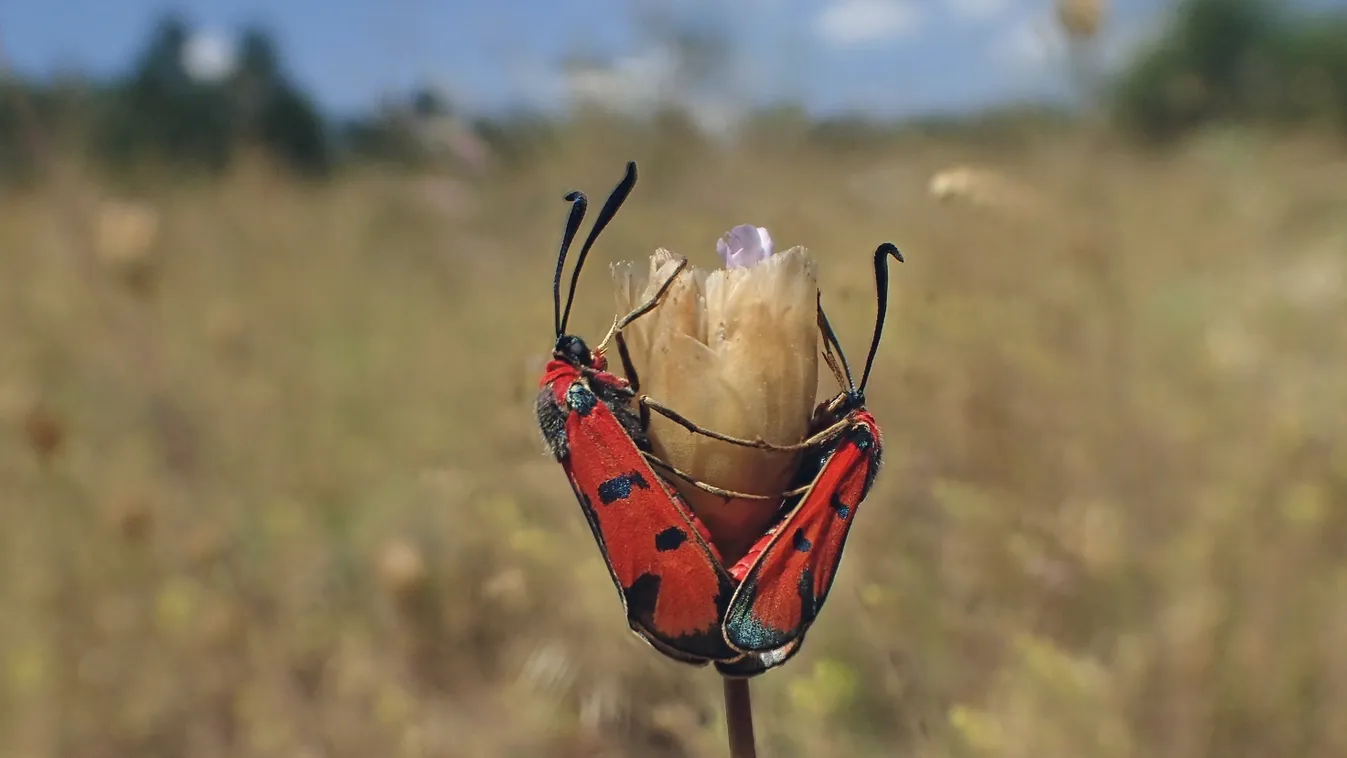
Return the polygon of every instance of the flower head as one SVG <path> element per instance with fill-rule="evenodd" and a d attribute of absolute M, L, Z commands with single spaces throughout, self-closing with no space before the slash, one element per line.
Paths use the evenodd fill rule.
<path fill-rule="evenodd" d="M 764 261 L 773 254 L 773 240 L 765 227 L 754 227 L 745 224 L 734 227 L 717 242 L 717 252 L 726 268 L 750 268 Z"/>
<path fill-rule="evenodd" d="M 689 266 L 680 273 L 657 308 L 628 326 L 625 336 L 642 391 L 698 425 L 730 436 L 790 446 L 806 438 L 816 395 L 818 373 L 817 276 L 815 260 L 800 246 L 776 254 L 767 229 L 744 224 L 729 231 L 716 245 L 725 269 L 709 271 Z M 700 480 L 731 491 L 766 495 L 788 490 L 800 453 L 753 449 L 701 436 L 655 414 L 648 430 L 654 451 L 663 461 Z M 737 560 L 765 531 L 775 519 L 781 499 L 724 499 L 676 479 L 672 481 L 706 526 L 726 562 Z M 643 265 L 622 262 L 613 267 L 618 312 L 626 312 L 649 299 L 680 263 L 681 257 L 661 248 Z"/>
<path fill-rule="evenodd" d="M 1078 40 L 1089 40 L 1097 35 L 1106 10 L 1104 0 L 1057 0 L 1056 8 L 1059 24 L 1069 37 Z"/>

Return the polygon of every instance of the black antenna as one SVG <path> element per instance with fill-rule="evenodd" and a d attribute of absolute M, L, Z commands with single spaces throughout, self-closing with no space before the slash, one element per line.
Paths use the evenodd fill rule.
<path fill-rule="evenodd" d="M 557 338 L 563 334 L 563 325 L 561 313 L 560 292 L 561 277 L 568 252 L 583 220 L 587 207 L 587 198 L 581 191 L 574 191 L 567 194 L 564 199 L 573 204 L 571 209 L 559 251 L 553 286 L 554 302 L 554 326 Z"/>
<path fill-rule="evenodd" d="M 859 389 L 862 393 L 868 382 L 879 345 L 886 316 L 889 284 L 887 259 L 890 255 L 900 262 L 905 262 L 901 253 L 893 243 L 886 242 L 879 245 L 874 254 L 874 265 L 876 281 L 877 311 L 874 332 Z"/>
<path fill-rule="evenodd" d="M 557 336 L 563 333 L 568 320 L 578 283 L 578 278 L 588 253 L 599 235 L 613 218 L 634 187 L 637 177 L 636 162 L 629 161 L 623 178 L 608 197 L 576 259 L 574 266 L 565 308 L 557 321 Z M 554 301 L 559 302 L 559 282 L 561 261 L 554 286 Z"/>

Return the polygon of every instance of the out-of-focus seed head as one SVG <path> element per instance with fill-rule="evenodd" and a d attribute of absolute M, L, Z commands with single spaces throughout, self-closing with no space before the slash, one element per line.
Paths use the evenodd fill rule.
<path fill-rule="evenodd" d="M 1086 40 L 1094 38 L 1098 34 L 1105 10 L 1105 0 L 1056 0 L 1056 10 L 1059 23 L 1068 36 L 1077 40 Z"/>
<path fill-rule="evenodd" d="M 155 514 L 150 502 L 146 497 L 139 495 L 117 497 L 107 505 L 107 516 L 110 523 L 127 542 L 140 542 L 148 537 L 154 526 Z"/>
<path fill-rule="evenodd" d="M 1045 204 L 1043 197 L 1031 187 L 1003 173 L 984 167 L 957 165 L 942 170 L 932 175 L 928 185 L 928 192 L 940 202 L 962 204 L 1009 219 L 1032 221 L 1042 218 Z"/>
<path fill-rule="evenodd" d="M 30 446 L 44 464 L 50 462 L 60 448 L 65 436 L 63 425 L 53 411 L 41 402 L 36 402 L 25 414 L 25 432 Z"/>
<path fill-rule="evenodd" d="M 188 564 L 198 568 L 208 566 L 226 557 L 231 547 L 231 532 L 217 524 L 206 523 L 197 525 L 190 530 L 182 540 L 180 549 Z"/>
<path fill-rule="evenodd" d="M 152 290 L 157 274 L 157 260 L 152 251 L 159 232 L 159 214 L 153 207 L 141 203 L 111 202 L 102 203 L 98 214 L 95 245 L 100 262 L 117 276 L 135 293 L 143 296 Z"/>
<path fill-rule="evenodd" d="M 690 265 L 681 272 L 658 307 L 629 326 L 625 335 L 643 392 L 701 426 L 730 436 L 762 439 L 781 446 L 804 440 L 814 405 L 818 375 L 817 270 L 814 260 L 802 246 L 775 254 L 770 235 L 762 228 L 743 224 L 728 232 L 716 246 L 726 269 L 707 271 Z M 648 430 L 654 452 L 668 463 L 698 479 L 738 493 L 775 494 L 789 488 L 800 454 L 752 449 L 706 438 L 655 415 Z M 677 479 L 672 480 L 708 529 L 726 560 L 737 560 L 774 520 L 781 500 L 725 500 Z M 661 248 L 645 264 L 619 263 L 613 269 L 618 312 L 625 313 L 647 301 L 675 270 L 681 258 Z"/>
<path fill-rule="evenodd" d="M 414 601 L 426 587 L 430 576 L 420 550 L 406 541 L 396 540 L 386 545 L 379 556 L 378 569 L 380 577 L 385 587 L 396 600 L 404 603 Z"/>

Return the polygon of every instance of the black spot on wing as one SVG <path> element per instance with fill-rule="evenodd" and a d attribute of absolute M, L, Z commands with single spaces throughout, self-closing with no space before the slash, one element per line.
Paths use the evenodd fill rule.
<path fill-rule="evenodd" d="M 654 574 L 646 573 L 638 577 L 623 593 L 627 608 L 629 625 L 639 635 L 645 639 L 658 651 L 675 660 L 700 666 L 708 661 L 728 661 L 738 659 L 741 655 L 727 645 L 721 627 L 711 618 L 705 630 L 675 636 L 661 632 L 656 625 L 655 614 L 662 583 L 660 577 Z M 717 608 L 721 608 L 731 589 L 726 585 L 716 599 Z"/>
<path fill-rule="evenodd" d="M 626 602 L 629 619 L 645 621 L 653 617 L 657 603 L 661 585 L 661 579 L 658 575 L 650 573 L 643 573 L 634 580 L 630 586 L 621 589 Z"/>
<path fill-rule="evenodd" d="M 686 531 L 677 527 L 669 527 L 656 534 L 655 539 L 655 547 L 658 552 L 669 552 L 677 549 L 685 543 L 688 539 L 688 535 Z"/>
<path fill-rule="evenodd" d="M 841 499 L 839 492 L 835 491 L 831 494 L 830 505 L 835 512 L 838 518 L 844 520 L 850 517 L 852 510 L 850 506 Z"/>
<path fill-rule="evenodd" d="M 610 479 L 600 484 L 598 490 L 600 502 L 605 505 L 630 497 L 634 487 L 647 490 L 651 487 L 639 472 L 630 472 Z"/>
<path fill-rule="evenodd" d="M 808 552 L 812 547 L 812 543 L 805 535 L 803 529 L 796 529 L 792 537 L 792 544 L 795 550 L 799 552 Z"/>
<path fill-rule="evenodd" d="M 817 617 L 822 605 L 822 599 L 816 597 L 814 589 L 814 572 L 812 568 L 807 567 L 802 572 L 799 579 L 798 590 L 801 601 L 801 621 L 799 630 L 801 634 Z"/>
<path fill-rule="evenodd" d="M 569 446 L 565 426 L 567 412 L 557 404 L 552 387 L 543 387 L 536 400 L 536 413 L 544 443 L 551 455 L 559 462 L 565 460 L 569 455 Z"/>

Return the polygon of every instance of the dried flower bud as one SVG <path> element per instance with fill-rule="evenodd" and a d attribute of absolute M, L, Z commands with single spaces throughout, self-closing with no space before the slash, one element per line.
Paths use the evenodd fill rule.
<path fill-rule="evenodd" d="M 696 424 L 727 435 L 788 446 L 805 439 L 814 404 L 818 378 L 817 283 L 816 263 L 801 246 L 774 255 L 770 235 L 762 228 L 744 225 L 731 230 L 716 246 L 727 268 L 709 272 L 689 265 L 678 276 L 658 308 L 629 325 L 625 335 L 643 393 L 672 408 Z M 669 464 L 698 479 L 732 491 L 767 495 L 788 490 L 800 454 L 746 448 L 700 436 L 656 415 L 648 428 L 654 452 Z M 764 533 L 776 515 L 781 500 L 725 500 L 679 480 L 673 482 L 708 529 L 726 561 L 736 560 Z M 625 313 L 649 299 L 678 265 L 680 258 L 660 248 L 644 267 L 624 262 L 613 267 L 618 311 Z"/>

